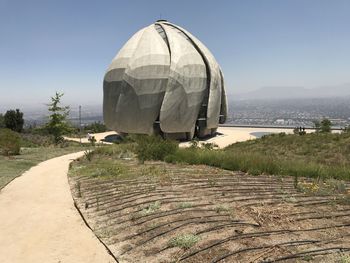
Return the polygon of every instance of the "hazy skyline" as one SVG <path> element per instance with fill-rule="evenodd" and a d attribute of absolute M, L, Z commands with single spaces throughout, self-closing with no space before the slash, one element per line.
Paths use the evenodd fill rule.
<path fill-rule="evenodd" d="M 350 1 L 301 0 L 231 1 L 68 1 L 32 1 L 0 0 L 0 104 L 16 106 L 45 103 L 56 90 L 64 92 L 67 103 L 90 104 L 102 103 L 102 84 L 104 73 L 112 59 L 125 42 L 137 31 L 160 18 L 166 19 L 187 29 L 202 41 L 212 52 L 221 66 L 225 77 L 228 93 L 242 93 L 268 86 L 299 86 L 309 88 L 350 83 Z"/>

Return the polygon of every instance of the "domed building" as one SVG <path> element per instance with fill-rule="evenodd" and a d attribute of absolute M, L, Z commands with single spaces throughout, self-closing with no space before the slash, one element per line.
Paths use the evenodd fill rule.
<path fill-rule="evenodd" d="M 219 123 L 224 123 L 227 115 L 227 105 L 223 75 L 219 66 L 211 52 L 196 38 L 186 30 L 165 20 L 158 21 L 142 29 L 132 36 L 121 49 L 113 60 L 105 75 L 103 87 L 104 91 L 103 108 L 104 120 L 107 127 L 122 134 L 159 134 L 166 138 L 191 140 L 195 136 L 202 137 L 215 134 Z"/>

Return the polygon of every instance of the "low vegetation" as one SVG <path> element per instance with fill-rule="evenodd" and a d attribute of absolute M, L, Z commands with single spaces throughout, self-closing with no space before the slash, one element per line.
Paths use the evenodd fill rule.
<path fill-rule="evenodd" d="M 9 129 L 0 129 L 0 148 L 1 154 L 5 156 L 14 155 L 18 155 L 20 152 L 20 138 L 19 134 Z"/>
<path fill-rule="evenodd" d="M 106 125 L 100 122 L 94 122 L 90 124 L 83 127 L 83 130 L 84 134 L 89 133 L 100 133 L 108 131 Z"/>
<path fill-rule="evenodd" d="M 87 151 L 85 156 L 72 163 L 69 178 L 74 200 L 87 222 L 119 261 L 132 262 L 137 258 L 141 258 L 140 262 L 154 262 L 162 258 L 164 262 L 220 262 L 224 260 L 228 262 L 254 262 L 263 256 L 265 261 L 274 262 L 288 258 L 293 261 L 300 259 L 301 254 L 305 260 L 319 258 L 313 251 L 324 251 L 322 256 L 325 262 L 346 262 L 341 253 L 348 253 L 349 235 L 349 225 L 346 220 L 349 216 L 349 183 L 335 179 L 319 177 L 318 165 L 326 165 L 316 161 L 317 155 L 320 159 L 324 153 L 318 148 L 310 159 L 303 159 L 297 150 L 300 137 L 312 145 L 316 137 L 281 134 L 267 137 L 251 142 L 236 144 L 222 150 L 216 149 L 215 145 L 208 144 L 200 148 L 197 142 L 185 150 L 176 146 L 167 149 L 166 145 L 174 144 L 152 136 L 143 140 L 132 138 L 123 143 L 98 147 L 93 152 Z M 310 172 L 305 174 L 305 167 L 294 167 L 297 177 L 281 176 L 282 169 L 286 169 L 287 157 L 270 154 L 279 143 L 281 147 L 291 147 L 289 158 L 294 165 L 296 161 L 302 165 L 308 160 L 316 166 L 309 166 Z M 334 155 L 333 140 L 337 135 L 319 133 L 329 144 L 328 148 Z M 338 142 L 345 142 L 348 138 L 342 134 Z M 329 168 L 336 167 L 338 162 L 329 162 Z M 317 177 L 313 179 L 302 177 L 306 175 Z M 242 173 L 237 170 L 244 170 L 252 174 Z M 262 146 L 266 141 L 270 141 L 270 145 Z M 209 166 L 225 167 L 225 170 Z M 261 154 L 261 150 L 266 150 L 266 154 Z M 273 174 L 277 176 L 263 175 Z"/>
<path fill-rule="evenodd" d="M 169 241 L 169 245 L 173 247 L 178 247 L 186 249 L 188 249 L 190 248 L 197 243 L 200 239 L 198 236 L 191 234 L 181 234 L 183 235 L 179 235 L 173 238 Z"/>
<path fill-rule="evenodd" d="M 306 177 L 317 178 L 322 181 L 332 178 L 343 180 L 350 180 L 350 132 L 345 132 L 341 134 L 323 133 L 314 133 L 301 136 L 293 134 L 287 135 L 283 133 L 264 136 L 260 139 L 251 140 L 233 144 L 224 149 L 217 149 L 215 145 L 205 144 L 205 147 L 199 147 L 195 141 L 189 148 L 179 148 L 176 142 L 161 139 L 160 137 L 148 136 L 136 136 L 117 146 L 109 147 L 102 147 L 98 148 L 96 153 L 111 156 L 115 154 L 127 158 L 135 155 L 141 163 L 147 160 L 158 160 L 170 163 L 183 163 L 195 165 L 203 164 L 228 170 L 245 172 L 254 175 L 266 174 L 271 175 L 287 176 L 302 177 Z M 100 164 L 94 164 L 97 168 Z M 103 158 L 101 162 L 105 165 Z"/>
<path fill-rule="evenodd" d="M 191 208 L 193 205 L 193 203 L 189 202 L 182 202 L 183 203 L 179 203 L 177 206 L 177 207 L 182 209 Z"/>
<path fill-rule="evenodd" d="M 150 204 L 145 208 L 141 211 L 141 215 L 143 215 L 143 216 L 151 214 L 155 212 L 160 209 L 161 205 L 161 202 L 160 201 L 156 201 L 156 202 Z"/>
<path fill-rule="evenodd" d="M 265 136 L 259 139 L 233 144 L 222 150 L 211 150 L 207 148 L 191 147 L 187 149 L 179 149 L 174 153 L 166 156 L 164 160 L 168 162 L 175 163 L 204 164 L 235 171 L 238 170 L 255 175 L 263 174 L 280 175 L 302 176 L 318 178 L 334 178 L 348 180 L 350 179 L 350 133 L 346 132 L 341 134 L 321 133 L 307 134 L 303 136 L 296 135 L 276 134 Z"/>
<path fill-rule="evenodd" d="M 178 143 L 176 141 L 164 140 L 159 136 L 135 136 L 133 139 L 136 143 L 135 151 L 139 160 L 142 162 L 146 160 L 164 160 L 167 155 L 173 154 L 177 151 L 178 147 Z"/>

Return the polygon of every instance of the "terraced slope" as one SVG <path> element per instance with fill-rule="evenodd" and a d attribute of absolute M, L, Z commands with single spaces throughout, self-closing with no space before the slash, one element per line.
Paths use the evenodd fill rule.
<path fill-rule="evenodd" d="M 120 262 L 285 262 L 293 262 L 300 260 L 323 262 L 337 262 L 348 257 L 350 249 L 350 199 L 346 193 L 350 186 L 346 184 L 342 185 L 342 193 L 332 193 L 328 191 L 322 191 L 305 179 L 297 185 L 292 177 L 264 176 L 251 176 L 238 172 L 232 172 L 204 166 L 176 165 L 154 162 L 139 164 L 133 159 L 119 160 L 114 165 L 121 171 L 119 176 L 106 176 L 97 168 L 94 174 L 86 175 L 82 171 L 87 161 L 76 162 L 71 171 L 70 182 L 74 198 L 79 208 L 97 236 L 105 243 Z"/>

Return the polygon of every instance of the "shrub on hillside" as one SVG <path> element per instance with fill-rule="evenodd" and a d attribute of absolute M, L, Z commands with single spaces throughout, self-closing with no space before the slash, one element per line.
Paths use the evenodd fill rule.
<path fill-rule="evenodd" d="M 258 153 L 254 153 L 250 151 L 234 150 L 219 150 L 215 151 L 206 149 L 182 148 L 171 154 L 167 155 L 164 159 L 166 162 L 173 163 L 202 164 L 217 167 L 228 170 L 246 172 L 252 175 L 267 174 L 278 175 L 302 176 L 325 179 L 326 178 L 333 178 L 346 180 L 350 180 L 350 171 L 349 166 L 338 166 L 324 165 L 319 163 L 294 159 L 288 160 L 279 159 L 269 155 Z"/>
<path fill-rule="evenodd" d="M 3 155 L 7 156 L 12 155 L 16 155 L 20 153 L 20 136 L 15 132 L 9 129 L 0 129 L 0 151 Z"/>
<path fill-rule="evenodd" d="M 317 121 L 319 120 L 314 121 L 314 126 L 316 133 L 320 132 L 324 133 L 328 133 L 331 132 L 332 124 L 330 120 L 326 118 L 325 118 L 321 121 Z"/>
<path fill-rule="evenodd" d="M 321 122 L 321 132 L 327 133 L 331 132 L 331 128 L 332 124 L 330 120 L 325 118 L 325 120 L 324 118 Z"/>
<path fill-rule="evenodd" d="M 95 122 L 93 123 L 92 123 L 84 127 L 84 131 L 95 133 L 97 133 L 106 132 L 107 130 L 107 129 L 106 125 L 100 122 Z"/>
<path fill-rule="evenodd" d="M 9 110 L 5 113 L 4 117 L 4 121 L 5 127 L 14 131 L 18 132 L 22 132 L 24 123 L 23 114 L 19 109 L 15 109 L 17 110 Z"/>
<path fill-rule="evenodd" d="M 54 140 L 53 136 L 48 135 L 44 135 L 35 133 L 22 133 L 21 136 L 21 146 L 24 147 L 38 147 L 42 146 L 46 147 L 51 145 L 54 144 Z"/>
<path fill-rule="evenodd" d="M 148 160 L 164 160 L 165 157 L 176 152 L 178 148 L 178 143 L 174 141 L 166 140 L 163 139 L 159 136 L 153 136 L 142 135 L 134 137 L 137 144 L 135 149 L 138 159 L 143 162 L 143 161 Z"/>
<path fill-rule="evenodd" d="M 3 114 L 0 114 L 0 128 L 5 128 L 5 123 Z"/>

